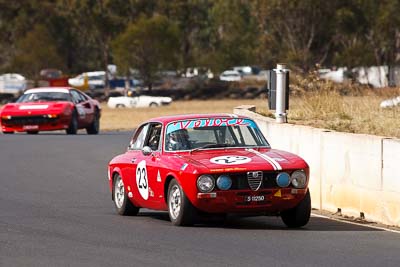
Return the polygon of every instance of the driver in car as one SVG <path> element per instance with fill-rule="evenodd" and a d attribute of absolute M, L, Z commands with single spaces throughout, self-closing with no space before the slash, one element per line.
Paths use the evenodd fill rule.
<path fill-rule="evenodd" d="M 173 151 L 178 150 L 187 150 L 191 149 L 191 143 L 189 139 L 189 135 L 187 130 L 185 129 L 180 129 L 175 131 L 168 134 L 167 139 L 167 150 Z"/>

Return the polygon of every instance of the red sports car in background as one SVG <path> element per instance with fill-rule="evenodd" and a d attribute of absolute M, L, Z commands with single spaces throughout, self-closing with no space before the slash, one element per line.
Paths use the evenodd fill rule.
<path fill-rule="evenodd" d="M 68 87 L 51 87 L 47 88 L 40 88 L 30 89 L 24 92 L 15 103 L 6 104 L 0 111 L 1 125 L 1 129 L 3 133 L 8 134 L 16 132 L 26 132 L 34 135 L 40 131 L 65 130 L 67 134 L 76 134 L 79 129 L 85 128 L 88 134 L 98 134 L 99 132 L 101 109 L 98 102 L 82 92 L 76 89 Z"/>
<path fill-rule="evenodd" d="M 248 118 L 224 114 L 213 114 L 211 115 L 186 115 L 156 118 L 148 121 L 139 126 L 132 138 L 126 152 L 113 158 L 108 167 L 109 184 L 117 212 L 121 215 L 136 215 L 140 208 L 160 210 L 168 210 L 171 222 L 175 225 L 190 225 L 203 216 L 216 215 L 224 216 L 229 213 L 261 215 L 280 215 L 284 223 L 289 227 L 301 227 L 308 223 L 311 210 L 311 201 L 308 187 L 309 167 L 303 159 L 291 153 L 272 149 L 254 121 Z"/>

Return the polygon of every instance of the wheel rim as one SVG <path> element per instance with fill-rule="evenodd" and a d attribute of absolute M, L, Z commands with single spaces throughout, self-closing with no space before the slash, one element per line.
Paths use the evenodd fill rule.
<path fill-rule="evenodd" d="M 122 179 L 119 177 L 118 177 L 115 183 L 114 190 L 114 197 L 115 203 L 117 207 L 117 208 L 121 208 L 124 202 L 125 197 L 125 193 L 124 186 Z"/>
<path fill-rule="evenodd" d="M 171 189 L 169 196 L 169 211 L 172 218 L 175 219 L 179 216 L 181 207 L 181 193 L 179 188 L 178 185 L 173 185 L 173 186 Z"/>

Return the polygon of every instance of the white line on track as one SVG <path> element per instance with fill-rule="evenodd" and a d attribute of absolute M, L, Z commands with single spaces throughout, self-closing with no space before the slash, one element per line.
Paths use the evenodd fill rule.
<path fill-rule="evenodd" d="M 375 229 L 382 230 L 395 233 L 400 234 L 400 232 L 399 230 L 395 230 L 387 228 L 376 226 L 370 226 L 372 225 L 358 223 L 345 220 L 342 220 L 334 218 L 327 216 L 317 214 L 313 213 L 310 214 L 314 217 L 327 219 L 335 221 L 340 222 L 346 223 L 359 226 L 367 227 Z"/>

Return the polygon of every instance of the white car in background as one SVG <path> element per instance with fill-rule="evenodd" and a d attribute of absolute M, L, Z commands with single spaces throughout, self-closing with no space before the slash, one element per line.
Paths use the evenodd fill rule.
<path fill-rule="evenodd" d="M 85 84 L 85 77 L 88 77 L 87 78 L 89 89 L 104 88 L 105 84 L 105 71 L 94 71 L 92 72 L 86 72 L 79 75 L 73 78 L 68 79 L 68 82 L 71 86 L 79 88 L 83 87 Z"/>
<path fill-rule="evenodd" d="M 111 108 L 133 108 L 152 107 L 156 107 L 164 105 L 168 105 L 172 102 L 172 98 L 170 97 L 152 96 L 143 95 L 139 95 L 141 96 L 131 96 L 109 97 L 107 105 Z"/>
<path fill-rule="evenodd" d="M 27 82 L 25 77 L 17 73 L 8 73 L 0 75 L 0 93 L 18 95 L 22 93 L 27 87 Z"/>
<path fill-rule="evenodd" d="M 242 76 L 239 71 L 233 70 L 227 70 L 223 72 L 222 72 L 220 76 L 219 75 L 220 80 L 225 81 L 238 81 L 242 80 Z"/>

